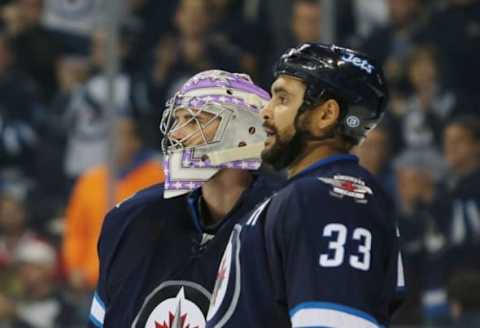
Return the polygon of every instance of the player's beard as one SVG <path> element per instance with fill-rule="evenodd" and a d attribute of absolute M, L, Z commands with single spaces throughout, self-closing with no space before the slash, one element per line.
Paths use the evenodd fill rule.
<path fill-rule="evenodd" d="M 267 164 L 271 165 L 276 170 L 281 170 L 291 165 L 295 160 L 299 159 L 300 155 L 305 147 L 306 135 L 299 128 L 296 119 L 295 121 L 296 131 L 292 137 L 286 138 L 280 135 L 275 127 L 263 124 L 273 130 L 275 135 L 275 140 L 271 147 L 262 151 L 261 156 L 262 160 Z"/>

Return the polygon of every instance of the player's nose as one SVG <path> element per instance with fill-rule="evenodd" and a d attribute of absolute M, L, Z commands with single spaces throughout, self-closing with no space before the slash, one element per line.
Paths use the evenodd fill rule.
<path fill-rule="evenodd" d="M 180 129 L 182 128 L 178 129 L 171 130 L 169 134 L 168 134 L 171 139 L 179 140 L 179 141 L 183 139 L 186 136 L 185 133 L 184 129 Z"/>
<path fill-rule="evenodd" d="M 260 114 L 261 116 L 264 121 L 268 121 L 268 120 L 272 119 L 272 100 L 271 100 L 261 109 Z"/>

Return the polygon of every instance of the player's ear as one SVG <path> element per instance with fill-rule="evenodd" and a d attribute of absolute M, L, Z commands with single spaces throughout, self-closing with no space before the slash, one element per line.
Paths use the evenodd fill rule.
<path fill-rule="evenodd" d="M 314 109 L 312 117 L 313 127 L 315 135 L 319 132 L 325 131 L 325 130 L 330 128 L 336 125 L 339 119 L 340 115 L 340 107 L 337 101 L 333 99 L 329 99 Z"/>

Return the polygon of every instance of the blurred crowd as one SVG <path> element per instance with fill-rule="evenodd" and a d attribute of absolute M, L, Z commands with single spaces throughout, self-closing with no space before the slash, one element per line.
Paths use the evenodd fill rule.
<path fill-rule="evenodd" d="M 166 101 L 180 84 L 198 71 L 214 68 L 247 73 L 268 90 L 274 61 L 287 48 L 303 42 L 330 42 L 363 50 L 383 65 L 390 87 L 390 106 L 384 120 L 355 151 L 364 166 L 376 175 L 396 202 L 391 215 L 398 220 L 403 243 L 403 261 L 409 286 L 407 303 L 395 317 L 394 323 L 401 326 L 421 326 L 480 327 L 480 152 L 480 84 L 476 79 L 480 72 L 480 0 L 345 0 L 325 1 L 303 0 L 125 0 L 121 12 L 118 45 L 120 72 L 114 79 L 115 99 L 108 99 L 108 87 L 104 67 L 108 60 L 105 48 L 107 42 L 105 0 L 0 0 L 0 328 L 81 327 L 85 325 L 90 300 L 98 275 L 96 244 L 110 195 L 118 202 L 144 187 L 162 181 L 159 123 Z M 107 143 L 111 124 L 105 105 L 112 102 L 117 120 L 113 127 L 116 147 L 112 153 Z M 111 173 L 107 161 L 111 152 L 117 169 Z M 109 192 L 109 181 L 113 181 L 113 193 Z"/>

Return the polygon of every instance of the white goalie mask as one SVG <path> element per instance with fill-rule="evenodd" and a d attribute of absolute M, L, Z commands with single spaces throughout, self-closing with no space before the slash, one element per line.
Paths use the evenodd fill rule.
<path fill-rule="evenodd" d="M 160 129 L 164 137 L 162 141 L 162 149 L 166 157 L 164 164 L 165 178 L 165 190 L 164 197 L 169 198 L 184 194 L 200 186 L 223 168 L 233 168 L 249 170 L 255 170 L 259 168 L 261 163 L 260 156 L 264 146 L 266 135 L 262 126 L 260 111 L 270 98 L 267 92 L 254 84 L 249 76 L 245 74 L 231 73 L 219 70 L 208 70 L 195 75 L 187 81 L 175 95 L 168 102 L 161 121 Z"/>

